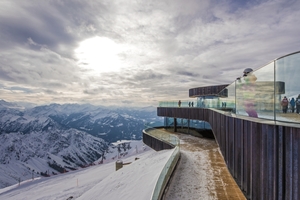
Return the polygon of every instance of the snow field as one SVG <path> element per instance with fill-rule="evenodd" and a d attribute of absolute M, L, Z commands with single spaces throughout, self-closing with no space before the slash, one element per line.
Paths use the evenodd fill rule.
<path fill-rule="evenodd" d="M 132 162 L 128 165 L 124 165 L 124 167 L 115 172 L 115 161 L 93 166 L 46 178 L 43 177 L 35 180 L 29 180 L 22 182 L 20 186 L 17 184 L 6 188 L 0 189 L 0 200 L 7 200 L 11 199 L 15 200 L 36 199 L 66 199 L 72 196 L 75 199 L 101 199 L 126 199 L 131 200 L 150 199 L 153 190 L 160 173 L 168 159 L 172 154 L 173 150 L 166 150 L 157 152 L 147 147 L 146 149 L 143 143 L 139 141 L 134 146 L 133 142 L 131 147 L 138 146 L 138 154 L 135 148 L 130 153 L 127 158 L 122 159 L 123 163 Z M 134 158 L 140 158 L 137 160 Z"/>

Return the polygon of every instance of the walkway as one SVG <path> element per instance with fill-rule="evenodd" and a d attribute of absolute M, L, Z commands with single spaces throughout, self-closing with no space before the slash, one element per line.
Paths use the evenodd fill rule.
<path fill-rule="evenodd" d="M 226 199 L 230 200 L 239 199 L 243 200 L 246 199 L 230 174 L 227 168 L 223 158 L 220 153 L 216 142 L 212 139 L 200 138 L 184 134 L 176 133 L 176 136 L 180 138 L 181 158 L 168 187 L 164 200 L 182 200 L 189 199 L 187 200 Z"/>

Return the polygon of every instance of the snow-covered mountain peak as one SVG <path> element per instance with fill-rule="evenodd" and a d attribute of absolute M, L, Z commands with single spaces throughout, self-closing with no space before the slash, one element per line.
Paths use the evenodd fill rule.
<path fill-rule="evenodd" d="M 109 150 L 109 144 L 119 140 L 141 140 L 145 121 L 152 121 L 157 118 L 155 112 L 151 112 L 134 109 L 110 109 L 103 107 L 98 107 L 86 104 L 82 105 L 76 104 L 53 104 L 34 107 L 30 109 L 20 110 L 18 106 L 1 100 L 0 113 L 0 143 L 4 145 L 0 145 L 0 173 L 5 174 L 2 179 L 0 176 L 0 188 L 18 181 L 14 173 L 31 175 L 33 169 L 37 175 L 47 175 L 47 170 L 54 174 L 83 167 L 92 163 L 96 160 L 103 159 Z"/>

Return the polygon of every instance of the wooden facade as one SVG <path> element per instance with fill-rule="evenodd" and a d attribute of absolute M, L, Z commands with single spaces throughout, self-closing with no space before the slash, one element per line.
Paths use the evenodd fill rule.
<path fill-rule="evenodd" d="M 208 96 L 216 96 L 224 89 L 229 85 L 227 84 L 225 85 L 219 85 L 213 86 L 201 87 L 189 89 L 189 97 L 193 97 Z"/>
<path fill-rule="evenodd" d="M 206 121 L 210 123 L 217 142 L 230 172 L 245 195 L 249 199 L 257 199 L 262 200 L 266 199 L 279 200 L 283 199 L 300 200 L 300 192 L 300 154 L 300 128 L 287 123 L 285 124 L 277 124 L 272 121 L 243 117 L 245 118 L 240 118 L 224 112 L 212 109 L 196 108 L 177 108 L 157 107 L 157 116 L 175 118 L 181 118 Z"/>

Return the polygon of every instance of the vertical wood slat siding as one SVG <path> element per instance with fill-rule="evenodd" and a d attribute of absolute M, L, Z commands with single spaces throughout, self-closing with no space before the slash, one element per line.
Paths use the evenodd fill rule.
<path fill-rule="evenodd" d="M 171 149 L 175 147 L 171 145 L 154 137 L 149 136 L 151 135 L 145 134 L 143 131 L 143 143 L 144 143 L 148 146 L 157 151 L 165 150 L 166 149 Z"/>
<path fill-rule="evenodd" d="M 300 142 L 300 130 L 299 129 L 293 130 L 293 151 L 297 153 L 293 154 L 293 178 L 293 199 L 300 199 L 299 183 L 300 177 L 299 169 L 300 167 L 300 150 L 299 146 Z"/>
<path fill-rule="evenodd" d="M 172 117 L 206 121 L 210 123 L 217 142 L 230 172 L 245 195 L 249 199 L 291 199 L 296 200 L 300 199 L 299 192 L 300 167 L 299 164 L 300 157 L 299 153 L 300 149 L 300 129 L 295 127 L 289 127 L 265 124 L 232 117 L 209 109 L 197 108 L 174 108 L 158 107 L 157 112 L 158 116 L 167 117 Z"/>
<path fill-rule="evenodd" d="M 235 125 L 235 150 L 235 172 L 236 180 L 237 184 L 241 187 L 242 176 L 241 171 L 242 173 L 242 165 L 243 167 L 242 160 L 242 151 L 243 153 L 242 146 L 242 120 L 237 119 Z"/>
<path fill-rule="evenodd" d="M 234 134 L 234 119 L 232 118 L 230 118 L 228 122 L 229 131 L 228 134 L 228 139 L 229 137 L 228 143 L 229 147 L 228 145 L 228 164 L 229 162 L 228 166 L 229 170 L 232 175 L 234 174 L 234 137 L 235 139 Z"/>

